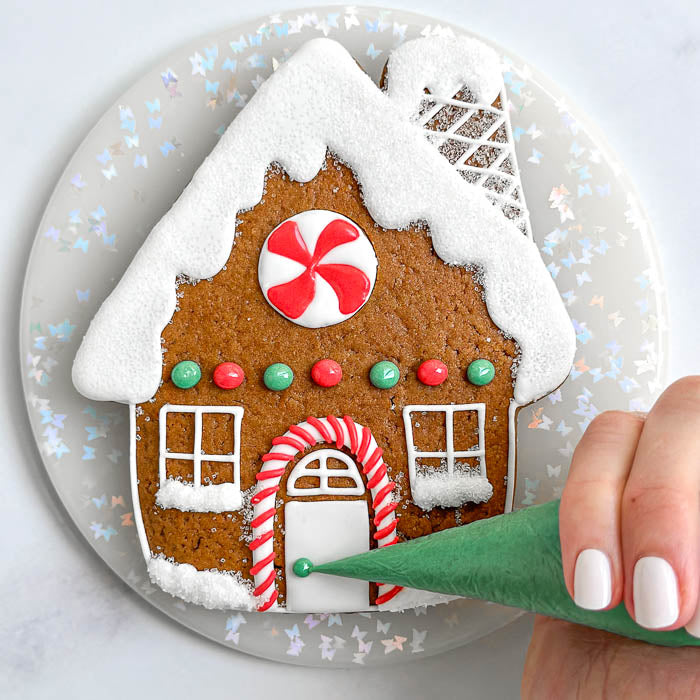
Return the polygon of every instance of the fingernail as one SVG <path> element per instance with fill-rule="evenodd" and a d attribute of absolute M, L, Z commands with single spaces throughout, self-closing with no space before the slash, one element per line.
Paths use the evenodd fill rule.
<path fill-rule="evenodd" d="M 674 623 L 678 617 L 679 612 L 677 579 L 671 565 L 663 558 L 652 556 L 640 558 L 635 565 L 633 580 L 633 595 L 636 623 L 651 630 L 665 627 Z"/>
<path fill-rule="evenodd" d="M 589 610 L 600 610 L 605 608 L 610 604 L 612 591 L 611 569 L 609 560 L 606 554 L 596 549 L 587 549 L 580 552 L 576 560 L 574 576 L 574 601 L 578 607 Z"/>
<path fill-rule="evenodd" d="M 700 605 L 699 605 L 690 621 L 689 621 L 685 627 L 686 631 L 691 635 L 695 637 L 700 637 Z"/>

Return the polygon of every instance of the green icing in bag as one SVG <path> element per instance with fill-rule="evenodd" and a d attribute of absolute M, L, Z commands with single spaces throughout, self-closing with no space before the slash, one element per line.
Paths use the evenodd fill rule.
<path fill-rule="evenodd" d="M 631 619 L 623 604 L 609 611 L 587 611 L 576 606 L 566 590 L 562 570 L 558 523 L 559 502 L 555 501 L 510 514 L 495 517 L 343 559 L 311 567 L 311 572 L 315 572 L 386 583 L 485 600 L 566 620 L 650 643 L 669 646 L 700 645 L 700 639 L 689 635 L 684 629 L 658 632 L 642 628 Z"/>

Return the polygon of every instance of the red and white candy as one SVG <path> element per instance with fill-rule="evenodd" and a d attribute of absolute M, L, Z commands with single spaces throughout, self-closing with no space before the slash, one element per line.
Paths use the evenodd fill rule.
<path fill-rule="evenodd" d="M 259 257 L 258 276 L 263 294 L 272 307 L 288 319 L 304 327 L 315 328 L 329 326 L 346 320 L 355 314 L 368 300 L 376 280 L 377 258 L 371 243 L 364 232 L 348 218 L 329 210 L 307 210 L 284 221 L 273 230 L 264 243 Z"/>

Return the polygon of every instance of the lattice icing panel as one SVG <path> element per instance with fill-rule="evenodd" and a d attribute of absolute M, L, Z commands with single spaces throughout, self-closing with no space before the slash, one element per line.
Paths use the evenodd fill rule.
<path fill-rule="evenodd" d="M 491 105 L 479 104 L 467 87 L 463 89 L 451 98 L 443 97 L 426 93 L 417 116 L 418 121 L 429 134 L 429 138 L 466 181 L 483 187 L 489 200 L 500 207 L 506 217 L 513 221 L 524 234 L 532 238 L 530 220 L 522 188 L 515 152 L 509 117 L 503 106 L 508 104 L 504 89 Z"/>

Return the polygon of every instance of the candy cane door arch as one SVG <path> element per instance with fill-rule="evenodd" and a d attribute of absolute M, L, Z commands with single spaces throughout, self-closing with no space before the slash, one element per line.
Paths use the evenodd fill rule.
<path fill-rule="evenodd" d="M 281 564 L 280 552 L 274 548 L 274 522 L 281 479 L 299 454 L 316 445 L 331 444 L 336 449 L 315 451 L 301 458 L 287 480 L 292 499 L 298 487 L 296 481 L 311 470 L 319 479 L 318 487 L 311 489 L 301 489 L 305 495 L 323 495 L 324 484 L 335 475 L 350 477 L 354 486 L 349 486 L 346 479 L 342 488 L 334 491 L 340 495 L 360 495 L 367 490 L 371 496 L 371 515 L 365 500 L 349 501 L 290 501 L 285 507 L 285 519 L 291 521 L 293 536 L 285 546 L 285 576 L 288 593 L 291 581 L 296 577 L 291 568 L 299 556 L 309 557 L 313 547 L 328 553 L 333 538 L 333 550 L 328 559 L 342 557 L 343 546 L 364 552 L 369 546 L 369 520 L 371 516 L 375 529 L 371 536 L 378 547 L 391 546 L 399 540 L 396 535 L 397 519 L 395 512 L 397 505 L 392 496 L 395 486 L 388 476 L 382 453 L 370 431 L 347 416 L 340 418 L 329 416 L 325 418 L 310 417 L 300 424 L 291 426 L 285 434 L 273 439 L 271 451 L 262 457 L 263 466 L 256 476 L 258 486 L 251 500 L 253 507 L 253 538 L 250 544 L 253 562 L 251 573 L 254 579 L 258 611 L 275 610 L 278 598 L 276 561 Z M 319 603 L 292 602 L 296 609 L 304 605 L 304 612 L 368 609 L 367 585 L 363 584 L 361 602 L 359 587 L 347 595 L 338 593 L 333 600 Z M 398 586 L 379 584 L 376 605 L 388 602 L 402 589 Z M 343 463 L 348 469 L 327 471 L 327 460 L 332 457 Z M 319 459 L 325 460 L 326 468 L 311 469 L 308 464 Z M 305 550 L 295 556 L 293 542 Z M 352 529 L 352 536 L 345 536 L 346 529 Z M 330 531 L 342 533 L 331 538 Z M 340 451 L 344 446 L 352 456 Z M 320 574 L 308 578 L 324 579 Z"/>
<path fill-rule="evenodd" d="M 338 449 L 321 449 L 309 453 L 296 464 L 287 480 L 287 496 L 327 496 L 329 499 L 310 501 L 288 501 L 285 506 L 285 565 L 287 610 L 295 612 L 345 612 L 366 610 L 369 605 L 369 586 L 364 581 L 319 575 L 303 578 L 295 576 L 292 566 L 299 557 L 306 557 L 316 564 L 369 551 L 369 511 L 365 500 L 332 500 L 333 496 L 362 496 L 365 492 L 364 484 L 354 460 Z M 300 487 L 299 483 L 305 480 L 318 486 Z M 341 468 L 329 469 L 330 460 L 334 460 Z"/>

